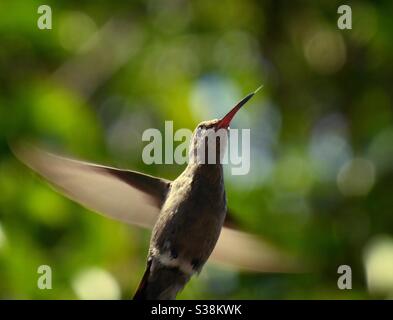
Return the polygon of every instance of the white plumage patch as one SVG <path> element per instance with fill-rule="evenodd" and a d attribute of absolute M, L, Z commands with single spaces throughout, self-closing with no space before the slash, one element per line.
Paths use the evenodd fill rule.
<path fill-rule="evenodd" d="M 180 257 L 175 258 L 171 256 L 171 255 L 170 251 L 166 251 L 162 253 L 160 253 L 157 249 L 153 249 L 152 254 L 153 257 L 157 259 L 160 263 L 168 267 L 176 267 L 184 273 L 188 275 L 192 275 L 196 272 L 193 267 L 193 266 L 189 260 L 183 259 Z"/>

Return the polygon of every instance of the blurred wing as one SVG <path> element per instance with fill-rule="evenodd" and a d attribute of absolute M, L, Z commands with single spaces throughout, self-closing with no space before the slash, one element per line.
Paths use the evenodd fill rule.
<path fill-rule="evenodd" d="M 285 254 L 281 253 L 271 245 L 256 236 L 230 228 L 224 227 L 221 232 L 219 239 L 213 252 L 210 258 L 211 260 L 246 271 L 263 272 L 289 272 L 291 273 L 300 271 L 300 266 L 291 258 Z"/>
<path fill-rule="evenodd" d="M 153 227 L 157 219 L 162 204 L 165 200 L 170 185 L 170 181 L 131 171 L 112 168 L 74 160 L 52 154 L 34 147 L 26 146 L 20 146 L 13 149 L 16 156 L 24 163 L 45 178 L 67 197 L 98 213 L 102 214 L 107 217 L 127 223 L 149 228 Z M 235 222 L 229 213 L 226 225 L 222 230 L 220 237 L 214 250 L 209 260 L 248 271 L 263 272 L 293 272 L 297 270 L 296 265 L 287 257 L 261 239 L 249 234 L 234 229 Z"/>
<path fill-rule="evenodd" d="M 74 160 L 52 154 L 32 146 L 23 145 L 12 149 L 16 156 L 25 164 L 45 178 L 67 197 L 100 214 L 127 223 L 149 228 L 154 224 L 160 211 L 161 206 L 164 201 L 170 185 L 170 181 L 131 171 L 112 168 Z"/>

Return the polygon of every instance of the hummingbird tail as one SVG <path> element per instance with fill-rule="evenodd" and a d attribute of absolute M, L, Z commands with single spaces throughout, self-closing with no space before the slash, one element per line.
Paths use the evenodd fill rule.
<path fill-rule="evenodd" d="M 146 269 L 139 286 L 133 298 L 135 300 L 174 300 L 177 294 L 189 280 L 190 276 L 181 271 L 176 267 L 169 267 L 159 262 L 156 258 L 153 258 L 148 261 Z"/>
<path fill-rule="evenodd" d="M 151 260 L 148 260 L 146 268 L 140 283 L 133 298 L 133 300 L 147 300 L 146 293 L 147 281 L 149 277 L 151 264 Z"/>

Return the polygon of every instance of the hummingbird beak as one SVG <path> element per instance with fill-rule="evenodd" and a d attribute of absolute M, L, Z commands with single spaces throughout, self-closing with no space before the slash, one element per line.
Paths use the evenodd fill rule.
<path fill-rule="evenodd" d="M 259 87 L 253 92 L 249 94 L 234 106 L 218 123 L 217 125 L 217 129 L 226 128 L 228 128 L 232 120 L 235 115 L 240 109 L 240 108 L 250 100 L 263 86 L 262 84 L 260 87 Z"/>

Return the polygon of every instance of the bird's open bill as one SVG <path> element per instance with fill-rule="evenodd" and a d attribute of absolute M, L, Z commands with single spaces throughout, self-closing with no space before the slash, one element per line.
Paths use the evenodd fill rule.
<path fill-rule="evenodd" d="M 217 128 L 219 129 L 224 128 L 228 128 L 232 120 L 238 111 L 255 95 L 263 86 L 260 86 L 253 92 L 249 94 L 239 102 L 222 118 L 218 124 Z"/>
<path fill-rule="evenodd" d="M 147 228 L 152 228 L 156 221 L 170 185 L 171 181 L 143 174 L 138 172 L 107 167 L 79 161 L 55 155 L 29 145 L 18 145 L 12 149 L 16 156 L 24 163 L 50 182 L 56 189 L 69 198 L 96 212 L 113 219 Z M 228 227 L 224 227 L 209 261 L 215 261 L 238 269 L 259 272 L 298 272 L 298 265 L 289 257 L 281 253 L 275 248 L 258 237 Z"/>

